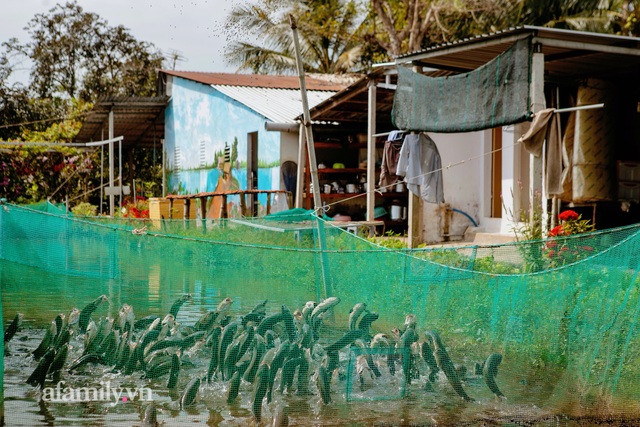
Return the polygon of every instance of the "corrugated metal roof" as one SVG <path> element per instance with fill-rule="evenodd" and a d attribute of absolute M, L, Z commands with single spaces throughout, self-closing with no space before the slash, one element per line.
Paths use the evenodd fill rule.
<path fill-rule="evenodd" d="M 164 112 L 169 98 L 164 96 L 154 97 L 112 97 L 101 97 L 94 105 L 93 109 L 86 113 L 81 129 L 73 140 L 77 142 L 87 142 L 104 140 L 108 138 L 108 124 L 109 113 L 113 110 L 114 118 L 114 136 L 124 136 L 123 146 L 132 145 L 147 147 L 153 147 L 164 138 Z"/>
<path fill-rule="evenodd" d="M 290 89 L 220 85 L 212 85 L 216 90 L 261 114 L 273 122 L 286 123 L 295 123 L 295 118 L 303 113 L 301 93 L 299 89 Z M 334 95 L 337 91 L 327 91 L 307 90 L 307 96 L 309 108 L 311 108 Z"/>
<path fill-rule="evenodd" d="M 459 73 L 471 71 L 485 64 L 507 49 L 518 39 L 526 37 L 533 37 L 533 42 L 540 45 L 545 61 L 545 75 L 549 77 L 572 79 L 577 79 L 586 76 L 611 76 L 623 74 L 637 69 L 640 59 L 640 38 L 633 37 L 531 26 L 522 26 L 430 47 L 426 49 L 397 57 L 396 63 L 409 63 Z"/>
<path fill-rule="evenodd" d="M 299 89 L 299 77 L 295 76 L 277 75 L 244 74 L 224 73 L 198 72 L 166 70 L 161 70 L 162 73 L 187 79 L 201 83 L 211 85 L 218 85 L 271 88 L 290 89 Z M 324 90 L 336 92 L 343 89 L 355 80 L 354 76 L 350 75 L 344 75 L 340 76 L 328 75 L 314 75 L 305 75 L 305 85 L 308 90 Z"/>

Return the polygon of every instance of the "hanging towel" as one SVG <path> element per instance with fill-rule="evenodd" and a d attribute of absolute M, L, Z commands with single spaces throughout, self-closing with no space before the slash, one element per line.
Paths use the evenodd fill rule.
<path fill-rule="evenodd" d="M 542 153 L 545 140 L 547 141 L 546 156 L 546 190 L 547 194 L 558 194 L 562 193 L 562 157 L 561 130 L 560 119 L 558 115 L 554 114 L 555 108 L 550 108 L 539 111 L 535 114 L 534 119 L 528 131 L 518 140 L 528 152 L 536 157 L 540 157 Z"/>
<path fill-rule="evenodd" d="M 383 150 L 379 183 L 379 187 L 385 187 L 393 185 L 400 179 L 396 174 L 396 171 L 402 145 L 402 142 L 392 141 L 390 140 L 385 142 Z"/>
<path fill-rule="evenodd" d="M 429 136 L 424 133 L 418 134 L 410 134 L 405 137 L 400 154 L 396 171 L 396 174 L 404 177 L 408 190 L 427 202 L 432 203 L 440 203 L 444 202 L 443 186 L 441 160 L 439 152 L 435 143 Z"/>
<path fill-rule="evenodd" d="M 554 108 L 548 108 L 535 113 L 533 121 L 528 131 L 518 139 L 518 142 L 523 144 L 524 147 L 528 152 L 536 157 L 541 157 L 543 145 L 546 137 L 547 126 L 549 121 L 554 114 Z"/>

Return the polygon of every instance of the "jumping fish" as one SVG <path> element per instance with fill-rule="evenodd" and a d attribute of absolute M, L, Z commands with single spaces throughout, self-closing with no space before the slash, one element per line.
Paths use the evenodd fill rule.
<path fill-rule="evenodd" d="M 150 403 L 145 409 L 145 410 L 142 422 L 141 427 L 158 427 L 159 425 L 157 418 L 157 410 L 154 403 Z"/>
<path fill-rule="evenodd" d="M 311 320 L 317 317 L 321 314 L 327 311 L 331 308 L 337 305 L 341 300 L 337 297 L 328 297 L 314 308 L 310 316 Z"/>
<path fill-rule="evenodd" d="M 289 425 L 288 406 L 280 405 L 276 407 L 272 422 L 270 427 L 288 427 Z"/>
<path fill-rule="evenodd" d="M 107 301 L 107 295 L 101 295 L 93 301 L 86 305 L 81 311 L 79 315 L 78 324 L 81 332 L 85 332 L 90 320 L 92 314 L 103 302 Z"/>
<path fill-rule="evenodd" d="M 55 350 L 50 347 L 42 357 L 39 362 L 37 366 L 30 376 L 27 380 L 27 384 L 40 387 L 42 389 L 50 366 L 53 361 L 55 357 Z"/>
<path fill-rule="evenodd" d="M 177 315 L 182 305 L 187 301 L 191 300 L 192 298 L 190 294 L 184 294 L 184 295 L 177 299 L 172 305 L 169 311 L 169 314 L 172 314 L 174 318 L 177 318 Z"/>
<path fill-rule="evenodd" d="M 68 369 L 68 372 L 71 373 L 75 370 L 89 363 L 96 363 L 103 364 L 104 360 L 102 356 L 95 353 L 91 353 L 89 354 L 85 354 L 81 356 L 71 363 Z"/>
<path fill-rule="evenodd" d="M 320 365 L 317 372 L 316 377 L 317 388 L 318 388 L 321 398 L 322 402 L 326 405 L 331 403 L 330 388 L 330 377 L 326 369 L 323 365 Z"/>
<path fill-rule="evenodd" d="M 171 367 L 167 384 L 167 388 L 171 390 L 176 388 L 178 380 L 180 369 L 180 358 L 179 353 L 174 353 L 171 357 Z"/>
<path fill-rule="evenodd" d="M 211 334 L 211 347 L 212 349 L 210 362 L 207 374 L 207 382 L 210 382 L 218 367 L 219 360 L 218 356 L 219 346 L 220 337 L 222 332 L 222 328 L 220 326 L 216 326 L 213 330 Z"/>
<path fill-rule="evenodd" d="M 361 391 L 371 386 L 373 382 L 374 378 L 374 374 L 370 367 L 368 362 L 365 357 L 366 356 L 361 355 L 356 358 L 355 369 L 356 367 L 356 373 L 358 376 Z"/>
<path fill-rule="evenodd" d="M 426 331 L 427 335 L 431 338 L 434 348 L 434 357 L 438 366 L 444 373 L 455 392 L 466 401 L 474 401 L 474 399 L 468 396 L 462 386 L 460 379 L 459 379 L 453 363 L 445 349 L 440 338 L 436 332 L 432 331 Z"/>
<path fill-rule="evenodd" d="M 238 395 L 240 385 L 242 377 L 237 369 L 233 374 L 230 380 L 227 395 L 227 403 L 230 404 L 235 400 Z"/>
<path fill-rule="evenodd" d="M 358 324 L 357 329 L 364 331 L 364 334 L 367 335 L 369 334 L 369 329 L 372 323 L 379 318 L 379 314 L 376 312 L 367 312 L 362 318 Z"/>
<path fill-rule="evenodd" d="M 361 302 L 354 305 L 354 307 L 350 310 L 349 314 L 348 323 L 348 330 L 355 330 L 357 322 L 360 316 L 366 309 L 366 304 Z"/>
<path fill-rule="evenodd" d="M 294 342 L 296 339 L 297 332 L 294 324 L 294 320 L 293 316 L 288 308 L 283 304 L 281 310 L 283 316 L 283 320 L 288 338 L 290 342 Z"/>
<path fill-rule="evenodd" d="M 53 341 L 53 340 L 57 333 L 57 327 L 55 321 L 52 321 L 50 325 L 46 330 L 43 338 L 39 345 L 32 353 L 35 360 L 40 360 L 41 357 L 46 353 Z"/>
<path fill-rule="evenodd" d="M 429 379 L 430 382 L 434 382 L 438 373 L 440 369 L 439 369 L 433 353 L 433 349 L 429 343 L 426 341 L 421 344 L 421 353 L 424 360 L 430 370 Z"/>
<path fill-rule="evenodd" d="M 232 298 L 226 297 L 218 304 L 216 311 L 222 315 L 226 314 L 229 310 L 233 302 Z"/>
<path fill-rule="evenodd" d="M 68 355 L 69 347 L 68 345 L 65 345 L 56 350 L 55 356 L 52 361 L 48 369 L 47 375 L 53 375 L 55 379 L 58 377 L 66 361 Z"/>
<path fill-rule="evenodd" d="M 504 394 L 500 390 L 496 383 L 495 378 L 498 372 L 498 367 L 502 360 L 502 355 L 498 353 L 492 353 L 487 359 L 484 365 L 483 371 L 483 375 L 486 383 L 488 387 L 496 396 L 500 397 L 505 398 Z"/>
<path fill-rule="evenodd" d="M 187 385 L 183 394 L 181 398 L 181 408 L 183 409 L 190 406 L 194 404 L 200 386 L 201 380 L 199 377 L 195 377 Z"/>
<path fill-rule="evenodd" d="M 260 335 L 265 336 L 266 331 L 273 328 L 275 324 L 284 320 L 284 316 L 282 312 L 275 314 L 265 317 L 260 323 L 257 328 L 256 333 Z"/>
<path fill-rule="evenodd" d="M 254 396 L 252 407 L 253 413 L 256 420 L 259 424 L 261 422 L 262 404 L 268 388 L 269 374 L 269 366 L 264 363 L 260 365 L 256 374 L 256 378 Z"/>
<path fill-rule="evenodd" d="M 417 319 L 415 315 L 413 314 L 409 314 L 405 317 L 405 321 L 403 325 L 403 331 L 405 331 L 410 328 L 415 330 L 417 325 Z"/>
<path fill-rule="evenodd" d="M 334 343 L 324 348 L 327 353 L 337 351 L 352 343 L 357 339 L 361 337 L 364 333 L 364 331 L 360 329 L 356 330 L 352 330 L 346 333 L 339 339 Z"/>
<path fill-rule="evenodd" d="M 268 301 L 269 300 L 264 300 L 263 302 L 259 303 L 251 310 L 250 314 L 256 314 L 264 316 L 266 315 L 266 305 Z"/>
<path fill-rule="evenodd" d="M 4 344 L 8 343 L 13 337 L 19 329 L 22 323 L 23 317 L 23 313 L 16 313 L 16 314 L 13 320 L 9 325 L 5 331 L 4 336 Z"/>

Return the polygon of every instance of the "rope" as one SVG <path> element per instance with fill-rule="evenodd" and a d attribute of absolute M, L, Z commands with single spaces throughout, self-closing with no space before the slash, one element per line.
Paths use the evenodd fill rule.
<path fill-rule="evenodd" d="M 416 180 L 421 177 L 425 176 L 458 166 L 470 161 L 479 159 L 489 155 L 491 155 L 507 148 L 512 148 L 522 143 L 520 142 L 515 142 L 514 144 L 486 152 L 486 153 L 453 163 L 449 163 L 448 165 L 414 177 L 409 181 L 404 181 L 408 183 L 412 180 Z M 313 211 L 317 214 L 321 211 L 326 212 L 334 205 L 336 205 L 368 195 L 371 192 L 367 191 L 367 192 L 358 194 L 351 197 L 344 198 L 339 201 L 326 204 L 323 207 L 317 208 Z M 396 183 L 385 186 L 382 186 L 372 191 L 381 195 L 383 194 L 382 189 L 386 189 L 395 187 Z"/>

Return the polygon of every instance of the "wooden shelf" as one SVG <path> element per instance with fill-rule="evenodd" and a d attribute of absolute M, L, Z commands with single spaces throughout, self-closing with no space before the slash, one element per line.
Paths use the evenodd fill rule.
<path fill-rule="evenodd" d="M 323 169 L 318 169 L 318 174 L 347 174 L 366 173 L 367 169 L 357 168 L 341 168 L 337 169 L 327 168 L 321 168 Z"/>
<path fill-rule="evenodd" d="M 321 193 L 320 196 L 324 199 L 333 199 L 337 200 L 366 195 L 366 193 Z"/>
<path fill-rule="evenodd" d="M 404 198 L 408 195 L 407 194 L 406 192 L 383 192 L 385 193 L 376 192 L 376 196 L 381 197 L 396 198 L 400 198 L 400 197 Z"/>
<path fill-rule="evenodd" d="M 339 149 L 344 147 L 345 145 L 341 143 L 337 142 L 314 142 L 314 148 L 319 149 Z"/>

